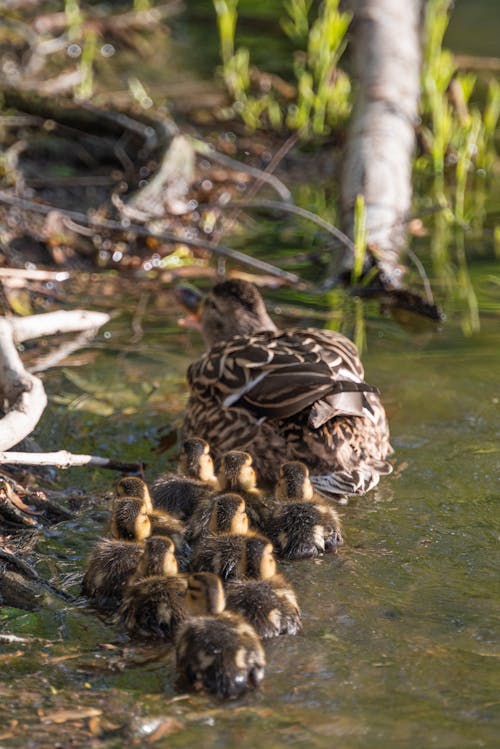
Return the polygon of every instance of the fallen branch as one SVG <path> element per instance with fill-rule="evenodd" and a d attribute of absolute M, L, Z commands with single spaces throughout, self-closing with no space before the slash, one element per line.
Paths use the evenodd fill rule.
<path fill-rule="evenodd" d="M 5 320 L 11 327 L 14 339 L 18 343 L 31 339 L 64 333 L 96 330 L 109 321 L 110 316 L 106 313 L 83 310 L 64 310 L 30 316 L 5 318 Z"/>
<path fill-rule="evenodd" d="M 7 412 L 0 420 L 0 450 L 8 450 L 30 434 L 40 419 L 47 404 L 47 397 L 41 380 L 26 370 L 16 348 L 16 343 L 33 338 L 64 332 L 71 332 L 83 330 L 95 330 L 109 320 L 109 315 L 104 313 L 75 310 L 24 317 L 0 318 L 0 394 L 4 403 L 7 403 Z"/>
<path fill-rule="evenodd" d="M 20 358 L 13 340 L 12 328 L 6 319 L 0 319 L 0 382 L 3 393 L 3 399 L 9 403 L 9 410 L 0 421 L 0 449 L 8 449 L 30 434 L 41 417 L 47 403 L 47 397 L 41 380 L 35 376 L 26 371 Z"/>
<path fill-rule="evenodd" d="M 141 473 L 145 464 L 139 462 L 135 463 L 124 463 L 111 459 L 98 456 L 71 453 L 65 450 L 49 453 L 34 453 L 12 452 L 4 451 L 0 453 L 0 464 L 42 466 L 53 466 L 62 469 L 66 469 L 72 467 L 91 466 L 131 473 Z"/>

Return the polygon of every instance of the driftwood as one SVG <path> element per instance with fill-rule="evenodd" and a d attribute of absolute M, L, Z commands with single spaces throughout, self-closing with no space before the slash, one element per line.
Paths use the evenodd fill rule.
<path fill-rule="evenodd" d="M 353 12 L 352 28 L 355 70 L 359 81 L 359 88 L 353 116 L 350 125 L 344 163 L 341 191 L 344 225 L 348 234 L 352 237 L 353 223 L 353 210 L 357 194 L 365 196 L 367 243 L 372 246 L 385 285 L 396 289 L 402 285 L 402 270 L 399 264 L 400 253 L 406 238 L 406 220 L 410 209 L 412 192 L 411 175 L 419 92 L 420 62 L 420 0 L 348 0 L 347 4 Z M 351 252 L 344 252 L 343 270 L 351 271 L 354 259 Z"/>
<path fill-rule="evenodd" d="M 41 417 L 47 403 L 47 397 L 41 380 L 26 370 L 16 348 L 16 343 L 32 338 L 79 330 L 96 330 L 108 320 L 109 316 L 103 313 L 95 313 L 81 310 L 57 312 L 25 317 L 0 318 L 0 393 L 4 402 L 5 414 L 0 420 L 0 450 L 7 450 L 18 443 L 32 432 Z"/>
<path fill-rule="evenodd" d="M 0 464 L 42 466 L 54 466 L 58 468 L 65 469 L 72 467 L 89 466 L 93 466 L 131 473 L 140 473 L 143 467 L 142 463 L 125 463 L 104 457 L 81 454 L 74 454 L 64 450 L 60 450 L 52 453 L 29 453 L 9 451 L 0 452 Z"/>

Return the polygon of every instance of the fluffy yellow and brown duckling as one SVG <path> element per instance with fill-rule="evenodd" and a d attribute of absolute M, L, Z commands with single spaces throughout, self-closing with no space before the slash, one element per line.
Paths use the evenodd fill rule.
<path fill-rule="evenodd" d="M 335 510 L 314 493 L 307 466 L 303 462 L 295 461 L 284 464 L 280 470 L 280 477 L 275 490 L 276 504 L 266 523 L 265 530 L 274 545 L 277 554 L 282 557 L 296 559 L 315 557 L 322 553 L 334 552 L 342 541 L 341 526 L 339 517 Z"/>
<path fill-rule="evenodd" d="M 195 437 L 184 441 L 179 461 L 179 470 L 180 476 L 169 474 L 159 477 L 152 485 L 153 502 L 155 507 L 166 511 L 185 521 L 191 516 L 198 502 L 210 496 L 212 492 L 219 489 L 219 484 L 214 472 L 214 467 L 208 443 L 204 440 Z"/>
<path fill-rule="evenodd" d="M 250 553 L 252 558 L 251 565 L 254 579 L 231 579 L 225 583 L 226 597 L 226 608 L 243 616 L 255 629 L 258 635 L 263 638 L 268 638 L 284 634 L 296 634 L 301 628 L 301 616 L 295 593 L 282 575 L 277 573 L 275 559 L 269 545 L 260 544 L 250 547 Z"/>
<path fill-rule="evenodd" d="M 225 582 L 234 579 L 265 579 L 276 573 L 276 566 L 272 543 L 266 538 L 258 534 L 232 535 L 224 534 L 206 537 L 196 550 L 195 548 L 191 562 L 192 570 L 197 571 L 209 571 L 215 573 Z M 265 570 L 268 568 L 272 569 L 271 573 Z"/>
<path fill-rule="evenodd" d="M 144 502 L 139 499 L 127 499 L 119 502 L 113 512 L 112 522 L 118 539 L 103 538 L 97 543 L 90 555 L 82 584 L 82 592 L 98 609 L 115 609 L 120 603 L 125 585 L 134 573 L 143 553 L 143 541 L 151 534 L 151 524 Z"/>
<path fill-rule="evenodd" d="M 232 493 L 217 494 L 199 502 L 187 524 L 187 536 L 191 544 L 197 544 L 211 534 L 231 534 L 235 535 L 246 534 L 249 528 L 249 522 L 244 499 L 240 495 Z"/>
<path fill-rule="evenodd" d="M 146 506 L 151 522 L 151 535 L 162 535 L 167 536 L 173 540 L 176 548 L 179 563 L 182 569 L 187 569 L 188 560 L 190 549 L 185 540 L 185 527 L 181 520 L 165 511 L 154 509 L 152 499 L 147 484 L 141 478 L 134 476 L 127 476 L 119 479 L 115 486 L 116 502 L 126 497 L 142 498 Z M 111 524 L 111 534 L 116 537 L 113 527 Z"/>
<path fill-rule="evenodd" d="M 237 698 L 248 690 L 258 687 L 263 678 L 266 663 L 264 650 L 258 636 L 252 626 L 237 614 L 225 611 L 225 597 L 221 581 L 217 576 L 206 572 L 189 575 L 186 596 L 186 605 L 191 615 L 179 628 L 176 637 L 176 665 L 181 681 L 197 690 L 205 690 L 220 698 Z"/>
<path fill-rule="evenodd" d="M 268 511 L 262 493 L 257 486 L 257 479 L 252 456 L 247 452 L 232 449 L 222 456 L 218 478 L 222 491 L 229 492 L 234 492 L 240 495 L 245 499 L 247 512 L 252 526 L 261 530 Z"/>
<path fill-rule="evenodd" d="M 178 568 L 173 541 L 165 536 L 152 536 L 145 540 L 143 555 L 133 576 L 124 589 L 122 602 L 116 620 L 121 620 L 131 637 L 154 639 L 170 639 L 179 623 L 184 620 L 187 614 L 184 602 L 186 587 L 186 577 L 177 575 Z"/>
<path fill-rule="evenodd" d="M 265 484 L 275 484 L 279 465 L 291 460 L 305 461 L 313 473 L 313 482 L 318 491 L 327 495 L 364 493 L 376 485 L 381 475 L 392 472 L 387 458 L 392 453 L 387 419 L 377 389 L 364 382 L 364 370 L 355 345 L 340 333 L 324 330 L 291 328 L 280 331 L 269 316 L 260 292 L 247 281 L 232 279 L 216 284 L 200 305 L 199 318 L 202 332 L 208 351 L 188 368 L 190 395 L 183 431 L 186 438 L 196 435 L 208 440 L 216 460 L 230 450 L 242 448 L 252 453 L 259 476 Z"/>

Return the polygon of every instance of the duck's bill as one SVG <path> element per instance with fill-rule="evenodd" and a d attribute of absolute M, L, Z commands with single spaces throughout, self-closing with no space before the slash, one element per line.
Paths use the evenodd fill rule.
<path fill-rule="evenodd" d="M 176 287 L 174 293 L 177 301 L 182 308 L 188 312 L 188 315 L 179 319 L 178 323 L 181 327 L 188 328 L 201 329 L 200 319 L 201 315 L 201 305 L 203 296 L 199 290 L 189 285 L 183 284 Z"/>

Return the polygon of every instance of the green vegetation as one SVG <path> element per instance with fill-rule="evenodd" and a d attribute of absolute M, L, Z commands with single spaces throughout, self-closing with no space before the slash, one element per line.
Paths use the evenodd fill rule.
<path fill-rule="evenodd" d="M 234 100 L 234 109 L 250 129 L 268 126 L 278 129 L 284 127 L 300 131 L 302 137 L 319 136 L 329 133 L 332 127 L 345 121 L 350 112 L 350 98 L 351 88 L 348 76 L 337 66 L 346 44 L 346 35 L 351 15 L 339 11 L 339 0 L 327 0 L 321 5 L 316 18 L 311 20 L 311 0 L 287 0 L 284 5 L 286 14 L 281 20 L 283 30 L 295 47 L 293 68 L 297 84 L 295 88 L 251 68 L 249 51 L 245 48 L 235 48 L 238 0 L 213 0 L 217 17 L 222 63 L 222 74 L 227 88 Z"/>

